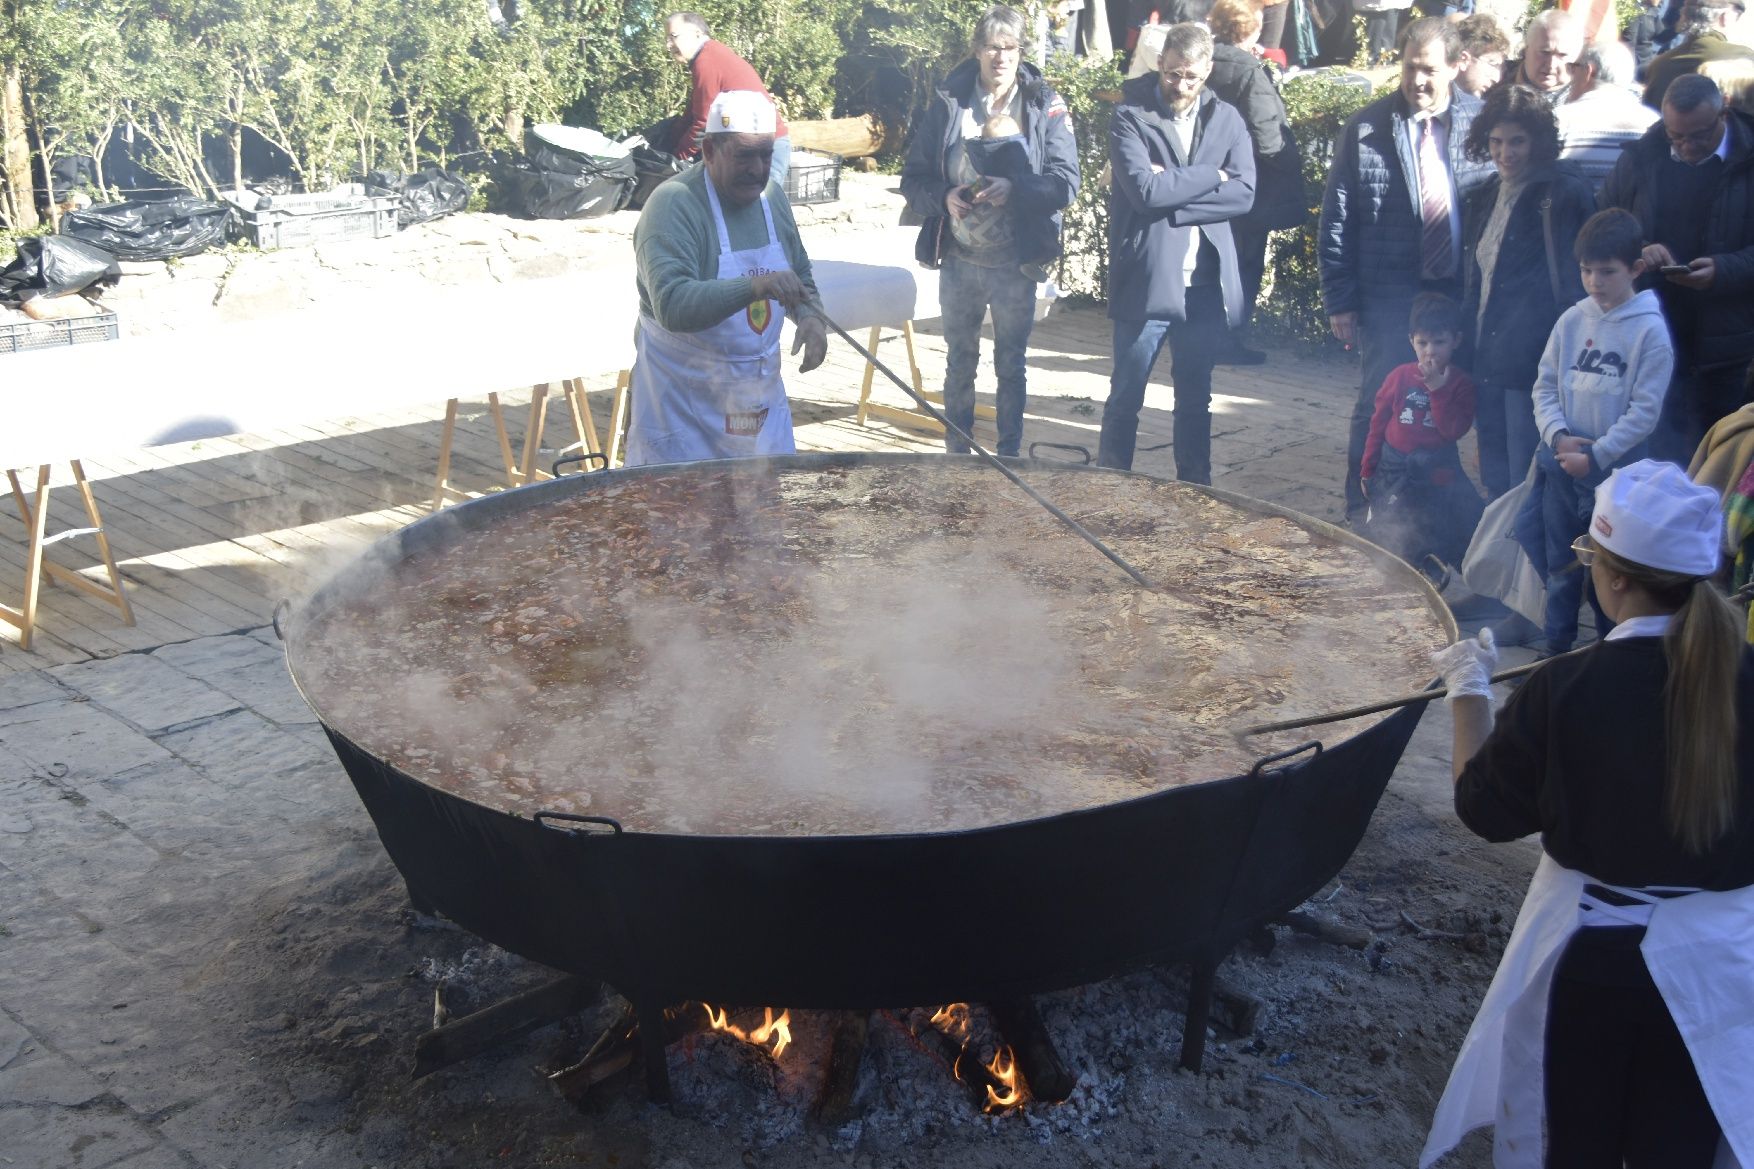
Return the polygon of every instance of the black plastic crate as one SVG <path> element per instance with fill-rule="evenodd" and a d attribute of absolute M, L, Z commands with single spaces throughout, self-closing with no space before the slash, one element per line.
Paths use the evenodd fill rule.
<path fill-rule="evenodd" d="M 842 161 L 838 155 L 826 154 L 805 150 L 793 150 L 783 189 L 792 204 L 811 204 L 838 201 Z"/>
<path fill-rule="evenodd" d="M 0 326 L 0 354 L 118 339 L 119 334 L 118 321 L 115 313 L 106 311 L 93 316 L 41 321 L 29 320 Z"/>

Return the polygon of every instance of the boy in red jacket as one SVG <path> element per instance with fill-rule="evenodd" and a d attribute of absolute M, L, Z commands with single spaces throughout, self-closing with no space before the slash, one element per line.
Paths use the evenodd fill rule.
<path fill-rule="evenodd" d="M 1393 368 L 1378 393 L 1359 473 L 1370 508 L 1366 536 L 1438 578 L 1447 575 L 1441 565 L 1459 565 L 1483 510 L 1482 500 L 1461 465 L 1457 442 L 1474 424 L 1475 386 L 1468 374 L 1452 363 L 1461 341 L 1460 307 L 1448 297 L 1426 292 L 1415 299 L 1411 311 L 1410 340 L 1418 361 Z M 1426 563 L 1429 557 L 1441 562 L 1435 569 Z"/>

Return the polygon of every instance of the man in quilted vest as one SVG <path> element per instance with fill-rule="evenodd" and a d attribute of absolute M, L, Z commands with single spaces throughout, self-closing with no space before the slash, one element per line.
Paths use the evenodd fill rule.
<path fill-rule="evenodd" d="M 1411 23 L 1403 41 L 1401 86 L 1361 109 L 1341 130 L 1323 202 L 1318 247 L 1323 301 L 1333 335 L 1363 357 L 1362 378 L 1352 414 L 1345 486 L 1346 522 L 1361 523 L 1367 506 L 1357 478 L 1377 391 L 1391 370 L 1414 359 L 1408 340 L 1410 306 L 1421 291 L 1459 298 L 1462 263 L 1461 209 L 1465 195 L 1491 175 L 1490 163 L 1468 161 L 1463 147 L 1481 101 L 1455 86 L 1462 46 L 1455 26 L 1433 17 Z"/>

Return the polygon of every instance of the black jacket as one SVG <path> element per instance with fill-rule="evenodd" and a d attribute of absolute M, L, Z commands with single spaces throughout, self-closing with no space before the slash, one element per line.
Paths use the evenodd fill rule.
<path fill-rule="evenodd" d="M 1584 296 L 1573 246 L 1579 231 L 1596 207 L 1590 182 L 1562 163 L 1532 177 L 1512 208 L 1495 266 L 1485 321 L 1477 327 L 1482 290 L 1477 248 L 1498 197 L 1501 182 L 1495 172 L 1469 195 L 1464 212 L 1464 294 L 1465 332 L 1472 343 L 1471 353 L 1462 360 L 1476 380 L 1530 392 L 1551 330 L 1561 314 Z M 1547 217 L 1551 223 L 1551 252 L 1543 220 L 1542 203 L 1549 203 Z M 1559 293 L 1554 292 L 1554 273 L 1558 275 Z"/>
<path fill-rule="evenodd" d="M 1028 181 L 1015 183 L 1009 202 L 1018 213 L 1050 215 L 1057 229 L 1061 212 L 1076 196 L 1080 181 L 1077 150 L 1066 106 L 1031 63 L 1021 62 L 1018 79 L 1023 101 L 1023 129 L 1034 174 Z M 973 107 L 979 80 L 978 62 L 968 58 L 951 71 L 916 124 L 908 146 L 901 178 L 901 190 L 906 202 L 901 223 L 909 226 L 946 213 L 945 196 L 956 184 L 947 177 L 950 148 L 960 136 L 962 111 Z"/>
<path fill-rule="evenodd" d="M 1242 290 L 1229 221 L 1250 210 L 1255 186 L 1253 151 L 1241 114 L 1206 89 L 1199 95 L 1190 157 L 1183 157 L 1158 101 L 1158 75 L 1147 74 L 1125 82 L 1110 126 L 1109 153 L 1113 180 L 1110 196 L 1110 318 L 1120 320 L 1186 320 L 1183 257 L 1190 246 L 1198 247 L 1201 227 L 1218 252 L 1220 281 L 1227 315 L 1233 327 L 1241 322 Z M 1221 181 L 1220 170 L 1231 176 Z"/>
<path fill-rule="evenodd" d="M 1737 772 L 1737 811 L 1731 832 L 1701 855 L 1687 854 L 1669 833 L 1665 811 L 1666 733 L 1663 696 L 1669 671 L 1663 637 L 1634 637 L 1601 642 L 1580 654 L 1543 664 L 1505 703 L 1485 744 L 1467 764 L 1455 787 L 1455 807 L 1463 823 L 1488 841 L 1507 841 L 1540 831 L 1544 848 L 1557 862 L 1603 881 L 1623 886 L 1672 885 L 1728 890 L 1754 883 L 1754 736 L 1746 732 L 1754 720 L 1754 654 L 1743 648 L 1734 700 L 1742 733 L 1721 749 L 1733 753 Z"/>
<path fill-rule="evenodd" d="M 1702 209 L 1661 207 L 1657 184 L 1657 166 L 1669 157 L 1670 148 L 1661 120 L 1625 149 L 1603 188 L 1602 206 L 1625 208 L 1638 217 L 1648 241 L 1665 242 L 1665 226 L 1685 217 L 1703 223 L 1701 255 L 1711 255 L 1717 268 L 1712 286 L 1697 295 L 1650 274 L 1641 284 L 1656 289 L 1677 344 L 1677 365 L 1698 368 L 1735 364 L 1754 358 L 1754 118 L 1735 109 L 1726 112 L 1729 149 L 1721 180 Z"/>
<path fill-rule="evenodd" d="M 1340 131 L 1323 201 L 1318 248 L 1324 311 L 1330 316 L 1350 311 L 1387 320 L 1404 319 L 1420 281 L 1422 218 L 1414 181 L 1415 163 L 1405 130 L 1411 115 L 1398 89 L 1362 108 Z M 1463 144 L 1482 103 L 1459 89 L 1452 89 L 1448 151 L 1456 192 L 1464 207 L 1468 195 L 1493 173 L 1491 164 L 1468 160 Z"/>
<path fill-rule="evenodd" d="M 1218 43 L 1206 87 L 1240 112 L 1251 138 L 1256 166 L 1255 204 L 1243 219 L 1268 229 L 1285 229 L 1300 226 L 1310 215 L 1304 187 L 1301 156 L 1282 98 L 1266 63 L 1242 47 Z"/>

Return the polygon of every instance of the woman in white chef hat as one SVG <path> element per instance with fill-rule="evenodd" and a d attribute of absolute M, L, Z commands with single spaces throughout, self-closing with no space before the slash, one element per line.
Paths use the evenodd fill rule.
<path fill-rule="evenodd" d="M 1675 465 L 1646 460 L 1619 469 L 1598 488 L 1590 531 L 1573 546 L 1615 628 L 1595 647 L 1547 663 L 1510 697 L 1493 725 L 1489 679 L 1497 657 L 1488 631 L 1435 655 L 1449 688 L 1455 727 L 1456 809 L 1466 826 L 1492 842 L 1540 832 L 1544 851 L 1501 963 L 1452 1071 L 1420 1163 L 1429 1167 L 1474 1127 L 1494 1125 L 1496 1167 L 1644 1166 L 1683 1169 L 1754 1163 L 1754 656 L 1743 646 L 1735 613 L 1710 579 L 1719 567 L 1723 520 L 1716 492 L 1693 484 Z"/>

